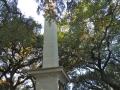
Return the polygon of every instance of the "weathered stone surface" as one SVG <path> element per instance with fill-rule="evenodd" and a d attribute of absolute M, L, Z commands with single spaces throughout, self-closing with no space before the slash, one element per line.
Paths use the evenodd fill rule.
<path fill-rule="evenodd" d="M 58 61 L 59 63 L 58 56 L 58 48 L 57 33 L 57 26 L 55 22 L 51 22 L 51 24 L 47 23 L 49 22 L 45 20 L 44 29 L 44 39 L 43 54 L 43 68 L 52 67 L 60 66 L 59 65 Z"/>
<path fill-rule="evenodd" d="M 59 90 L 59 81 L 64 85 L 65 84 L 69 81 L 69 77 L 67 75 L 63 67 L 61 66 L 58 67 L 46 68 L 35 70 L 28 71 L 29 74 L 33 75 L 36 79 L 36 90 Z"/>

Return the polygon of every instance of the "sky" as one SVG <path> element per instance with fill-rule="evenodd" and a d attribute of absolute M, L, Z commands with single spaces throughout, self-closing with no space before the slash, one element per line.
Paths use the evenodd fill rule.
<path fill-rule="evenodd" d="M 38 16 L 36 12 L 37 10 L 38 3 L 35 2 L 35 0 L 18 0 L 18 7 L 21 11 L 23 15 L 24 13 L 25 17 L 29 17 L 30 16 L 34 18 L 34 21 L 35 19 L 38 23 L 42 24 L 43 28 L 44 26 L 44 19 L 42 15 L 44 14 L 42 13 L 39 15 Z M 42 29 L 41 33 L 42 33 L 45 31 Z"/>

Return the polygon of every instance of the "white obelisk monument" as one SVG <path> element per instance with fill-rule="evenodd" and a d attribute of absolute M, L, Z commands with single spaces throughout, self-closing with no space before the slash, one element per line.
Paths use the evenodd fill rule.
<path fill-rule="evenodd" d="M 57 26 L 55 21 L 51 21 L 51 25 L 49 22 L 45 20 L 44 25 L 44 39 L 43 54 L 43 68 L 52 67 L 60 66 L 59 65 L 58 61 L 59 63 L 58 56 L 58 49 L 57 34 Z"/>
<path fill-rule="evenodd" d="M 58 52 L 58 48 L 57 33 L 57 26 L 55 21 L 51 21 L 51 25 L 45 18 L 44 25 L 44 39 L 43 54 L 43 65 L 42 69 L 32 70 L 28 72 L 29 74 L 33 75 L 36 79 L 36 90 L 64 90 L 64 84 L 66 84 L 69 80 L 69 79 L 63 67 L 61 66 L 59 66 Z M 51 0 L 49 1 L 53 1 L 55 0 Z"/>

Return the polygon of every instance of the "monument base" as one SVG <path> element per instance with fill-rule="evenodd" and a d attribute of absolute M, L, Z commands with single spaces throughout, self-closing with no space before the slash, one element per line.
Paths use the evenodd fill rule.
<path fill-rule="evenodd" d="M 45 68 L 34 70 L 27 71 L 29 72 L 27 73 L 35 77 L 36 79 L 36 90 L 64 90 L 64 84 L 66 84 L 69 80 L 69 78 L 66 73 L 63 67 L 61 66 L 57 67 Z"/>

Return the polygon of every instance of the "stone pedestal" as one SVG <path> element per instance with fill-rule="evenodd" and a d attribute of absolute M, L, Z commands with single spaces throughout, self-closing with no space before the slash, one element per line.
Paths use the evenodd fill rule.
<path fill-rule="evenodd" d="M 28 73 L 36 78 L 36 90 L 64 90 L 64 84 L 66 84 L 69 80 L 69 78 L 66 73 L 63 67 L 61 66 L 58 67 L 44 68 L 43 69 L 35 70 L 28 71 Z"/>

